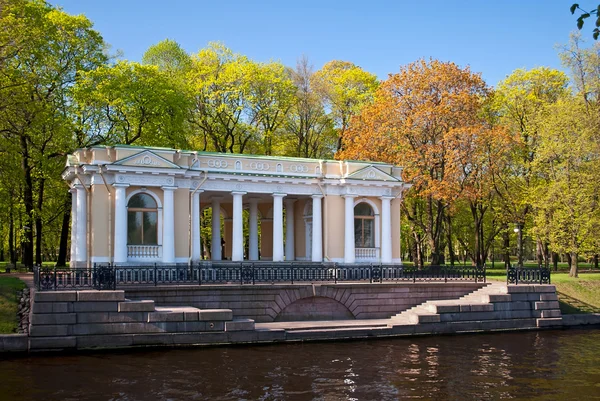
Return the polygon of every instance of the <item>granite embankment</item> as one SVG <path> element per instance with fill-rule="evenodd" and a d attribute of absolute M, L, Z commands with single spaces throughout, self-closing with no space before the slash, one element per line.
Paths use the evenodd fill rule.
<path fill-rule="evenodd" d="M 0 350 L 27 352 L 57 350 L 78 350 L 112 348 L 130 348 L 152 346 L 177 346 L 348 339 L 471 332 L 488 332 L 502 330 L 528 330 L 600 323 L 600 315 L 583 317 L 561 316 L 554 285 L 527 285 L 509 286 L 495 283 L 477 286 L 464 294 L 445 299 L 426 300 L 417 304 L 412 300 L 413 307 L 400 306 L 385 318 L 365 319 L 282 321 L 256 322 L 252 319 L 237 316 L 231 308 L 199 308 L 195 306 L 157 306 L 154 300 L 126 300 L 124 291 L 81 291 L 31 292 L 29 333 L 1 336 Z M 343 299 L 349 287 L 329 285 L 298 286 L 298 300 L 287 294 L 289 302 L 280 306 L 279 316 L 288 317 L 303 313 L 308 318 L 317 298 Z M 371 300 L 380 299 L 385 308 L 391 308 L 385 297 L 377 298 L 371 292 Z M 322 318 L 324 313 L 317 308 L 315 317 Z M 362 294 L 358 299 L 364 300 L 365 290 Z M 410 293 L 398 292 L 406 297 Z M 291 286 L 285 291 L 295 291 Z M 310 306 L 302 312 L 302 306 Z M 383 288 L 387 294 L 390 288 Z M 292 311 L 285 312 L 292 305 Z"/>

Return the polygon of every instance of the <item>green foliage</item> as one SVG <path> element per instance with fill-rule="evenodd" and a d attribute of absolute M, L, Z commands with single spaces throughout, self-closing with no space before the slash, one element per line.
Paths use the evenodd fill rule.
<path fill-rule="evenodd" d="M 17 315 L 18 307 L 18 292 L 25 288 L 25 284 L 17 278 L 13 277 L 0 277 L 0 334 L 6 334 L 15 333 L 18 326 L 18 319 Z"/>
<path fill-rule="evenodd" d="M 596 18 L 595 23 L 595 27 L 593 30 L 593 35 L 594 40 L 597 40 L 600 34 L 600 5 L 595 9 L 588 12 L 580 8 L 579 4 L 575 3 L 570 6 L 570 11 L 573 16 L 577 10 L 580 10 L 581 12 L 580 16 L 577 19 L 577 27 L 580 31 L 583 27 L 586 19 L 590 18 L 593 14 Z"/>

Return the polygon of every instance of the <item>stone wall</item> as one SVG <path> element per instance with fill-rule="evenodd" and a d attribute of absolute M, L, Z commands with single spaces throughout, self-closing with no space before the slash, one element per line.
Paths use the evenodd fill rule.
<path fill-rule="evenodd" d="M 260 322 L 269 322 L 295 319 L 301 316 L 303 320 L 335 320 L 352 318 L 359 319 L 375 319 L 388 318 L 409 308 L 428 300 L 457 298 L 483 287 L 484 283 L 393 283 L 371 284 L 364 283 L 350 284 L 297 284 L 209 286 L 141 287 L 124 290 L 128 299 L 153 299 L 157 305 L 170 305 L 191 306 L 203 309 L 232 309 L 234 318 L 248 318 Z M 327 298 L 328 302 L 316 298 Z M 337 304 L 334 309 L 332 303 Z"/>

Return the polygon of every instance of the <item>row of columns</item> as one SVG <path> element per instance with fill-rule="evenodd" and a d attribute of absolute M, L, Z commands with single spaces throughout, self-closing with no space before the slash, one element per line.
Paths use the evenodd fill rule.
<path fill-rule="evenodd" d="M 87 193 L 84 185 L 76 184 L 71 191 L 72 201 L 71 260 L 81 263 L 87 262 Z M 126 189 L 129 184 L 114 184 L 115 198 L 114 263 L 127 263 L 127 206 Z M 162 263 L 175 263 L 174 233 L 175 229 L 174 206 L 174 187 L 162 187 L 164 192 L 163 205 Z M 232 261 L 243 261 L 243 197 L 246 192 L 232 192 L 233 200 L 233 216 Z M 287 195 L 277 193 L 273 195 L 273 261 L 279 262 L 284 260 L 283 222 L 283 198 Z M 380 197 L 382 203 L 381 214 L 381 263 L 392 263 L 391 212 L 391 197 Z M 322 195 L 312 195 L 312 244 L 311 261 L 318 262 L 323 260 L 322 237 L 322 210 L 321 205 Z M 355 263 L 354 210 L 355 195 L 345 195 L 345 218 L 344 263 Z M 201 258 L 200 232 L 200 190 L 195 190 L 192 196 L 191 252 L 193 261 Z M 249 260 L 258 260 L 258 200 L 252 197 L 249 201 Z M 213 260 L 221 260 L 220 204 L 221 198 L 215 196 L 212 200 L 212 247 L 211 252 Z M 294 239 L 294 199 L 287 198 L 285 203 L 287 216 L 285 254 L 285 260 L 295 260 Z"/>
<path fill-rule="evenodd" d="M 294 222 L 294 204 L 296 199 L 285 199 L 286 215 L 286 231 L 285 252 L 284 254 L 283 217 L 283 200 L 286 194 L 274 193 L 273 198 L 273 251 L 272 260 L 276 262 L 295 259 Z M 233 201 L 232 236 L 232 261 L 242 261 L 244 257 L 243 240 L 243 197 L 247 192 L 232 192 Z M 322 230 L 321 195 L 313 195 L 313 216 L 312 261 L 322 261 Z M 258 200 L 254 198 L 249 198 L 249 260 L 258 260 Z M 211 253 L 213 261 L 222 259 L 221 246 L 220 217 L 220 203 L 222 198 L 215 196 L 212 200 L 212 238 Z M 194 259 L 200 259 L 200 237 L 192 235 L 192 254 Z M 193 199 L 192 217 L 193 225 L 200 220 L 200 209 L 194 205 L 199 204 L 199 199 Z"/>

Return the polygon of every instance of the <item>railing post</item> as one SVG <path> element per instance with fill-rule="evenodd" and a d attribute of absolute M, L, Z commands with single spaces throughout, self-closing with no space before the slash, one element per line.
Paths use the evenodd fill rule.
<path fill-rule="evenodd" d="M 294 266 L 293 262 L 290 266 L 290 270 L 291 284 L 294 284 Z"/>
<path fill-rule="evenodd" d="M 334 279 L 334 283 L 337 284 L 337 277 L 338 273 L 337 268 L 337 264 L 335 261 L 333 267 Z"/>
<path fill-rule="evenodd" d="M 444 266 L 443 269 L 444 277 L 444 281 L 446 284 L 448 280 L 447 273 L 447 266 Z M 475 281 L 477 281 L 477 276 L 475 273 Z"/>
<path fill-rule="evenodd" d="M 372 283 L 373 282 L 372 277 L 373 269 L 373 265 L 374 264 L 370 263 L 370 271 L 369 275 L 370 283 Z"/>
<path fill-rule="evenodd" d="M 240 262 L 239 274 L 240 276 L 240 285 L 243 285 L 243 262 Z"/>
<path fill-rule="evenodd" d="M 255 267 L 254 263 L 251 263 L 252 280 L 252 284 L 255 285 Z"/>
<path fill-rule="evenodd" d="M 417 267 L 415 266 L 414 265 L 412 270 L 413 278 L 413 283 L 416 283 L 416 273 Z"/>
<path fill-rule="evenodd" d="M 54 289 L 56 292 L 57 288 L 57 275 L 56 268 L 55 266 L 53 270 L 53 275 Z"/>
<path fill-rule="evenodd" d="M 157 286 L 157 281 L 158 283 L 157 276 L 157 265 L 158 264 L 154 263 L 154 285 Z"/>

